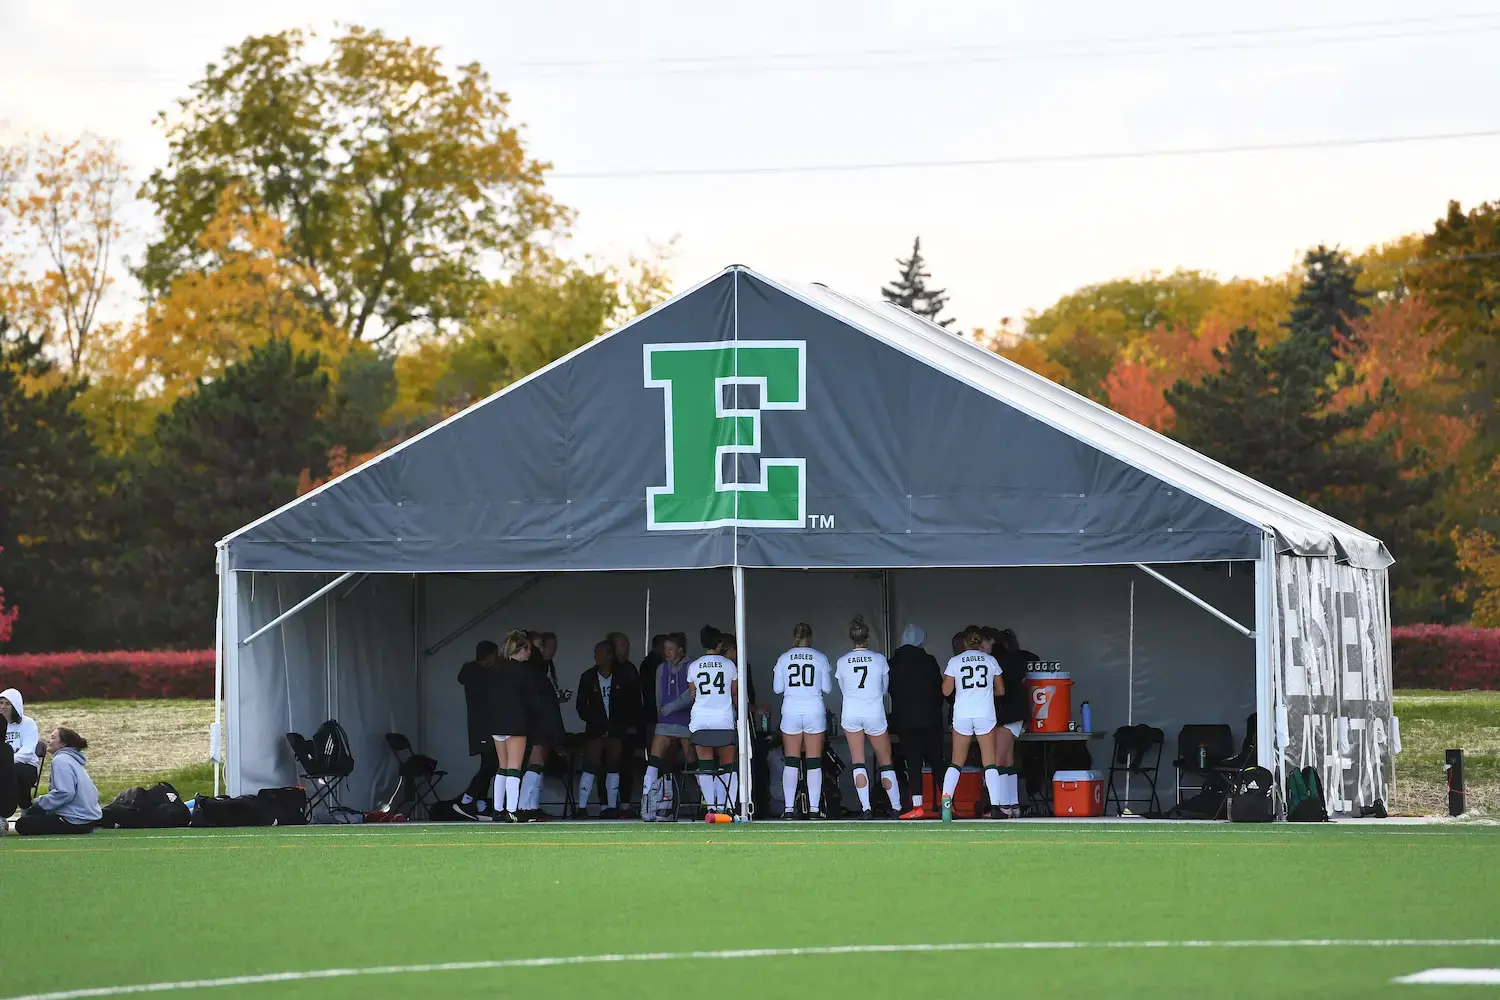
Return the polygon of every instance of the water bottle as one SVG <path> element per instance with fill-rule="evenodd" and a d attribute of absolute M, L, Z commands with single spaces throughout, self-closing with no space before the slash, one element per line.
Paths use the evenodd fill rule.
<path fill-rule="evenodd" d="M 1198 762 L 1200 770 L 1206 770 L 1208 766 L 1208 749 L 1205 743 L 1198 744 Z"/>
<path fill-rule="evenodd" d="M 1091 716 L 1091 709 L 1088 701 L 1083 701 L 1080 710 L 1083 732 L 1088 733 L 1092 733 Z"/>

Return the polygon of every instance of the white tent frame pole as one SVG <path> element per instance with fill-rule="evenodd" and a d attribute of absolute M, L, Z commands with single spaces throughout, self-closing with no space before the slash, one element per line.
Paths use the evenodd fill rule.
<path fill-rule="evenodd" d="M 244 646 L 300 612 L 357 574 L 353 571 L 343 574 L 336 578 L 273 619 L 237 644 Z"/>
<path fill-rule="evenodd" d="M 224 562 L 225 572 L 221 580 L 223 617 L 223 667 L 225 687 L 225 711 L 227 726 L 221 729 L 221 754 L 225 759 L 225 791 L 232 796 L 240 793 L 241 740 L 239 734 L 241 718 L 239 692 L 240 671 L 239 614 L 238 590 L 241 574 L 229 569 L 227 553 Z M 235 716 L 232 720 L 226 717 L 231 714 Z"/>
<path fill-rule="evenodd" d="M 1277 731 L 1277 698 L 1275 694 L 1275 670 L 1271 660 L 1275 653 L 1275 634 L 1272 625 L 1277 608 L 1275 597 L 1275 581 L 1277 577 L 1277 544 L 1269 531 L 1260 537 L 1260 558 L 1256 562 L 1256 763 L 1275 775 L 1278 769 L 1274 766 L 1278 756 L 1273 734 Z"/>
<path fill-rule="evenodd" d="M 733 571 L 736 640 L 739 653 L 737 694 L 739 795 L 740 799 L 740 815 L 747 822 L 750 818 L 750 804 L 752 796 L 750 760 L 751 738 L 749 726 L 748 679 L 749 675 L 747 641 L 745 583 L 743 566 L 735 565 Z"/>
<path fill-rule="evenodd" d="M 214 703 L 214 720 L 210 735 L 210 757 L 214 770 L 213 795 L 219 795 L 223 755 L 222 721 L 225 646 L 224 638 L 227 561 L 225 548 L 219 546 L 216 553 L 216 570 L 218 578 L 218 602 L 216 612 Z"/>
<path fill-rule="evenodd" d="M 1238 631 L 1248 638 L 1255 638 L 1257 633 L 1174 581 L 1159 572 L 1144 564 L 1136 563 L 1136 567 Z"/>

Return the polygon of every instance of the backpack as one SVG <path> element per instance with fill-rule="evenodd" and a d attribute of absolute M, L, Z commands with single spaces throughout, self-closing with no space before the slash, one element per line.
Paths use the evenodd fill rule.
<path fill-rule="evenodd" d="M 312 737 L 312 762 L 317 776 L 348 776 L 354 770 L 355 764 L 347 735 L 341 725 L 335 720 L 330 719 L 321 725 Z"/>
<path fill-rule="evenodd" d="M 1287 818 L 1289 822 L 1325 822 L 1329 820 L 1320 776 L 1315 768 L 1309 766 L 1299 770 L 1289 770 L 1286 783 L 1287 805 Z"/>
<path fill-rule="evenodd" d="M 1274 778 L 1269 770 L 1258 766 L 1248 768 L 1235 776 L 1232 790 L 1228 803 L 1228 819 L 1232 822 L 1271 822 L 1274 818 L 1274 805 L 1272 797 Z"/>

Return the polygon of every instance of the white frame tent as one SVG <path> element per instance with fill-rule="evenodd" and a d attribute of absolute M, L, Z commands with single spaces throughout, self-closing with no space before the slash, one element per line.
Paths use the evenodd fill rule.
<path fill-rule="evenodd" d="M 957 626 L 986 610 L 975 591 L 1015 609 L 1024 640 L 1037 633 L 1091 671 L 1092 690 L 1129 691 L 1102 713 L 1107 724 L 1227 720 L 1245 706 L 1256 713 L 1259 763 L 1280 777 L 1287 767 L 1318 767 L 1331 811 L 1349 811 L 1392 795 L 1389 618 L 1386 571 L 1392 560 L 1379 540 L 1252 480 L 906 311 L 732 267 L 220 541 L 216 717 L 227 720 L 227 739 L 213 741 L 232 795 L 296 779 L 279 733 L 306 730 L 337 713 L 355 741 L 359 800 L 370 801 L 393 779 L 379 737 L 388 729 L 410 729 L 452 769 L 463 718 L 453 699 L 451 642 L 496 630 L 506 615 L 578 619 L 571 647 L 640 619 L 641 597 L 655 591 L 658 620 L 733 620 L 743 663 L 769 665 L 783 618 L 811 608 L 825 636 L 856 607 L 875 612 L 877 637 L 889 647 L 899 619 Z M 749 692 L 740 686 L 741 798 L 749 802 Z M 1152 617 L 1138 632 L 1136 600 L 1149 600 Z M 713 467 L 690 462 L 701 446 Z"/>

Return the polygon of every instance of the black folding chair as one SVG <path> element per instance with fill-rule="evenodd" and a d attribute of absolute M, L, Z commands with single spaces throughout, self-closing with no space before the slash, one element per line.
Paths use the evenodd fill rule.
<path fill-rule="evenodd" d="M 324 759 L 311 741 L 297 733 L 286 733 L 286 739 L 305 783 L 304 787 L 309 793 L 303 817 L 310 822 L 315 811 L 321 804 L 331 812 L 344 809 L 339 797 L 339 790 L 354 768 L 352 759 L 344 766 L 325 764 Z"/>
<path fill-rule="evenodd" d="M 1106 809 L 1112 801 L 1118 814 L 1123 813 L 1126 807 L 1134 803 L 1145 803 L 1153 814 L 1161 812 L 1156 785 L 1165 734 L 1161 729 L 1140 724 L 1120 727 L 1114 734 L 1114 746 L 1109 772 L 1106 796 Z M 1147 794 L 1134 794 L 1130 778 L 1139 777 L 1146 782 Z M 1122 796 L 1116 786 L 1116 775 L 1126 775 L 1127 793 Z"/>
<path fill-rule="evenodd" d="M 36 777 L 28 791 L 30 799 L 34 802 L 38 795 L 43 770 L 48 752 L 48 747 L 46 741 L 38 740 L 34 751 L 37 757 Z"/>
<path fill-rule="evenodd" d="M 1209 788 L 1211 780 L 1218 777 L 1217 771 L 1227 762 L 1233 759 L 1235 752 L 1231 728 L 1225 724 L 1188 724 L 1180 730 L 1178 738 L 1178 756 L 1173 763 L 1176 773 L 1176 805 L 1182 805 L 1184 791 L 1203 792 Z M 1184 783 L 1184 776 L 1195 779 L 1196 783 Z"/>
<path fill-rule="evenodd" d="M 438 761 L 428 756 L 416 754 L 409 739 L 402 733 L 386 733 L 385 740 L 398 764 L 398 788 L 391 798 L 392 803 L 410 800 L 415 808 L 424 809 L 429 820 L 433 818 L 433 810 L 439 803 L 436 787 L 448 772 L 438 769 Z"/>

